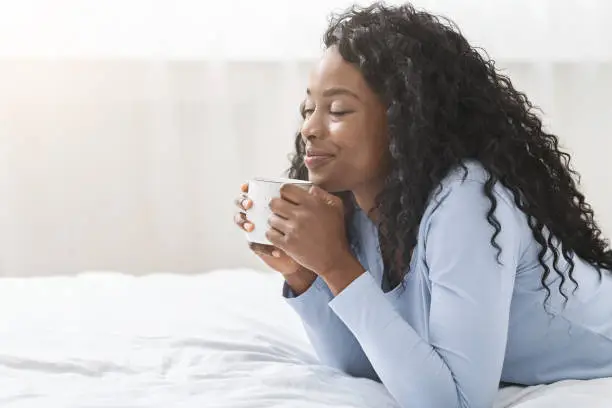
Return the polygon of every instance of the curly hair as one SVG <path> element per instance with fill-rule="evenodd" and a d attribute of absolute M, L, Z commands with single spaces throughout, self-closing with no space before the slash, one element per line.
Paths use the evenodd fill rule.
<path fill-rule="evenodd" d="M 495 240 L 502 228 L 495 215 L 497 203 L 492 187 L 499 182 L 512 192 L 516 205 L 525 213 L 534 238 L 540 245 L 539 260 L 543 269 L 541 281 L 549 299 L 551 292 L 546 280 L 552 272 L 545 261 L 548 251 L 552 251 L 554 272 L 560 276 L 559 292 L 567 300 L 563 287 L 567 279 L 557 263 L 562 255 L 569 264 L 569 278 L 577 288 L 578 284 L 573 275 L 573 253 L 597 268 L 601 279 L 601 269 L 612 269 L 612 252 L 595 221 L 593 210 L 577 187 L 579 176 L 570 166 L 570 155 L 560 150 L 558 137 L 545 131 L 526 95 L 516 90 L 508 77 L 501 74 L 490 59 L 471 46 L 452 21 L 414 8 L 411 4 L 394 7 L 377 3 L 365 8 L 355 6 L 332 18 L 323 38 L 325 47 L 336 46 L 343 59 L 357 67 L 369 85 L 386 105 L 391 169 L 383 189 L 376 201 L 381 249 L 387 266 L 385 276 L 394 286 L 403 282 L 404 273 L 409 273 L 411 253 L 416 244 L 418 228 L 430 195 L 452 168 L 463 165 L 466 160 L 477 160 L 489 173 L 483 192 L 491 203 L 486 219 L 495 229 L 490 242 L 500 256 L 501 249 Z M 289 177 L 307 179 L 307 171 L 303 164 L 304 142 L 298 132 Z"/>

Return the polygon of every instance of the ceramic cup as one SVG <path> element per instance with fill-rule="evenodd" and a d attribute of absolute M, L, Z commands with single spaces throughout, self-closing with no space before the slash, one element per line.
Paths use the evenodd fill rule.
<path fill-rule="evenodd" d="M 313 185 L 310 182 L 296 179 L 278 178 L 267 178 L 260 177 L 252 179 L 248 183 L 248 196 L 252 202 L 252 206 L 246 212 L 248 220 L 254 224 L 254 230 L 246 233 L 248 242 L 271 245 L 265 235 L 267 230 L 269 229 L 268 220 L 272 214 L 272 212 L 269 207 L 269 203 L 272 198 L 280 197 L 280 189 L 283 184 L 294 184 L 306 189 L 308 189 Z"/>

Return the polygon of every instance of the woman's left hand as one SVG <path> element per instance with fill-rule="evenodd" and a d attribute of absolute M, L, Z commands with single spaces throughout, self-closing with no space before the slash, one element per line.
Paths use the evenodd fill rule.
<path fill-rule="evenodd" d="M 353 258 L 347 240 L 345 228 L 344 206 L 341 199 L 315 186 L 307 190 L 291 184 L 286 184 L 281 187 L 281 197 L 272 199 L 269 204 L 273 214 L 269 220 L 270 228 L 265 235 L 273 245 L 283 250 L 297 262 L 323 278 L 329 273 L 336 270 L 347 263 L 347 259 Z"/>

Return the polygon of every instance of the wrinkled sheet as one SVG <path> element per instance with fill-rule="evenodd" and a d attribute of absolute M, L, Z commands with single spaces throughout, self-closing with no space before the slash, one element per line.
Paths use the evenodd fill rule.
<path fill-rule="evenodd" d="M 4 408 L 38 407 L 155 408 L 202 408 L 314 407 L 398 408 L 381 384 L 365 379 L 356 379 L 318 363 L 297 317 L 285 303 L 280 294 L 282 280 L 276 274 L 242 270 L 221 270 L 193 276 L 164 274 L 136 277 L 110 272 L 91 272 L 69 277 L 25 278 L 0 278 L 0 406 Z M 569 382 L 530 388 L 511 387 L 501 390 L 496 407 L 612 407 L 612 379 L 582 382 Z"/>

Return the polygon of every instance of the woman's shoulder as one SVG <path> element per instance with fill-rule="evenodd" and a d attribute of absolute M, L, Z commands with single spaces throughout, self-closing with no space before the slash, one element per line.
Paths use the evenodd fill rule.
<path fill-rule="evenodd" d="M 479 207 L 490 203 L 490 197 L 494 197 L 497 201 L 496 206 L 503 205 L 508 208 L 513 212 L 522 213 L 516 204 L 514 196 L 511 191 L 498 181 L 493 182 L 490 189 L 490 193 L 487 194 L 487 184 L 491 178 L 490 172 L 479 162 L 475 160 L 466 160 L 460 165 L 453 167 L 442 180 L 439 186 L 432 193 L 428 206 L 428 212 L 432 213 L 445 202 L 450 203 L 449 205 L 460 206 L 466 210 Z"/>
<path fill-rule="evenodd" d="M 473 160 L 465 160 L 459 165 L 453 167 L 444 178 L 442 181 L 442 186 L 453 185 L 453 184 L 458 185 L 468 182 L 473 182 L 483 184 L 489 179 L 489 172 L 479 161 Z"/>
<path fill-rule="evenodd" d="M 494 181 L 488 186 L 491 174 L 482 164 L 476 161 L 466 161 L 450 171 L 433 194 L 422 218 L 421 233 L 426 235 L 432 225 L 443 223 L 469 223 L 473 229 L 482 228 L 489 230 L 491 223 L 502 227 L 506 232 L 514 231 L 513 235 L 518 241 L 526 243 L 530 236 L 526 215 L 516 204 L 513 193 L 499 181 Z"/>
<path fill-rule="evenodd" d="M 490 173 L 479 161 L 473 160 L 466 160 L 460 165 L 453 167 L 443 179 L 437 192 L 434 196 L 442 196 L 453 193 L 462 192 L 468 195 L 472 195 L 476 198 L 485 196 L 485 186 L 491 177 Z M 511 205 L 514 205 L 514 198 L 512 192 L 504 186 L 498 181 L 493 182 L 491 192 L 506 201 Z"/>

